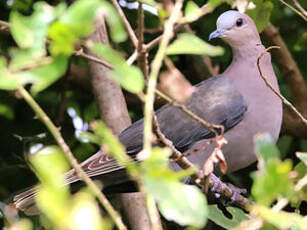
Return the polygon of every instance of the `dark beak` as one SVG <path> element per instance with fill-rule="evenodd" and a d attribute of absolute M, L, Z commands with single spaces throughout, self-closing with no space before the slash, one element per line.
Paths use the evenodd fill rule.
<path fill-rule="evenodd" d="M 209 41 L 215 38 L 220 37 L 224 35 L 226 31 L 225 29 L 218 29 L 214 31 L 209 35 Z"/>

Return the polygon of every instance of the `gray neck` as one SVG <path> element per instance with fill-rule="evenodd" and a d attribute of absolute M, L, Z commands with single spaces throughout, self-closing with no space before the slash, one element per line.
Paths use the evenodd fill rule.
<path fill-rule="evenodd" d="M 265 49 L 259 39 L 259 43 L 254 42 L 252 44 L 237 46 L 232 46 L 233 54 L 233 59 L 229 67 L 224 72 L 232 81 L 243 95 L 247 101 L 252 100 L 261 100 L 261 97 L 264 96 L 263 92 L 273 95 L 265 84 L 263 80 L 260 76 L 259 71 L 257 65 L 257 59 L 260 55 Z M 276 78 L 272 67 L 270 54 L 266 53 L 261 59 L 260 64 L 261 69 L 264 75 L 276 90 L 280 90 L 279 89 Z"/>
<path fill-rule="evenodd" d="M 247 44 L 245 44 L 238 46 L 232 46 L 233 58 L 231 65 L 239 60 L 246 59 L 251 59 L 251 61 L 257 60 L 257 59 L 259 56 L 264 50 L 265 49 L 260 40 L 255 40 L 257 41 L 253 41 Z"/>

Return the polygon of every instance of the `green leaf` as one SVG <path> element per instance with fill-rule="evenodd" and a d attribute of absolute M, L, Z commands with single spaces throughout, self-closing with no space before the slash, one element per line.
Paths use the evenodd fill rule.
<path fill-rule="evenodd" d="M 272 159 L 267 163 L 266 167 L 262 170 L 252 174 L 254 181 L 252 188 L 252 194 L 258 204 L 266 205 L 268 206 L 279 196 L 286 197 L 286 198 L 295 200 L 296 194 L 294 190 L 294 186 L 289 176 L 290 170 L 291 172 L 292 164 L 290 160 L 282 162 L 278 159 Z"/>
<path fill-rule="evenodd" d="M 235 227 L 239 225 L 241 222 L 249 219 L 248 217 L 241 209 L 233 207 L 226 207 L 227 211 L 232 215 L 232 218 L 230 219 L 226 217 L 223 213 L 217 206 L 218 205 L 209 205 L 209 211 L 208 218 L 215 223 L 220 226 L 226 229 L 230 229 Z"/>
<path fill-rule="evenodd" d="M 58 177 L 60 177 L 61 178 L 63 173 L 65 173 L 68 169 L 68 164 L 60 148 L 56 146 L 48 146 L 41 149 L 31 157 L 31 161 L 33 164 L 42 182 L 45 182 L 49 184 L 60 185 L 62 186 L 62 184 Z"/>
<path fill-rule="evenodd" d="M 207 220 L 207 213 L 208 215 L 207 205 L 205 197 L 202 193 L 197 187 L 189 185 L 185 185 L 178 182 L 173 181 L 169 181 L 163 177 L 159 178 L 149 177 L 151 176 L 144 176 L 143 181 L 144 185 L 149 194 L 150 194 L 154 197 L 158 204 L 159 209 L 163 215 L 166 219 L 174 221 L 182 225 L 192 225 L 200 228 L 204 226 Z"/>
<path fill-rule="evenodd" d="M 0 116 L 3 116 L 10 120 L 12 120 L 14 117 L 14 112 L 12 108 L 11 106 L 10 108 L 10 106 L 6 104 L 0 103 Z"/>
<path fill-rule="evenodd" d="M 33 83 L 33 87 L 32 85 L 31 90 L 33 93 L 37 93 L 43 90 L 48 87 L 62 76 L 65 72 L 67 68 L 68 63 L 68 59 L 66 57 L 62 56 L 56 56 L 58 57 L 54 57 L 53 61 L 49 64 L 32 70 L 28 72 L 35 77 L 35 81 Z"/>
<path fill-rule="evenodd" d="M 259 0 L 253 0 L 256 6 L 256 8 L 252 10 L 250 10 L 246 12 L 254 21 L 255 22 L 259 33 L 262 32 L 269 22 L 272 10 L 274 5 L 273 4 L 271 1 Z"/>
<path fill-rule="evenodd" d="M 195 186 L 186 185 L 179 182 L 182 177 L 191 174 L 191 171 L 185 172 L 186 175 L 173 172 L 168 166 L 168 158 L 170 154 L 169 150 L 165 148 L 164 149 L 154 148 L 149 156 L 141 163 L 141 167 L 139 171 L 139 174 L 146 190 L 156 201 L 161 212 L 166 219 L 174 221 L 182 225 L 190 225 L 201 228 L 206 224 L 208 213 L 206 199 L 202 192 Z"/>
<path fill-rule="evenodd" d="M 142 91 L 144 87 L 144 78 L 142 72 L 137 67 L 133 66 L 128 66 L 123 58 L 118 55 L 111 47 L 101 44 L 95 43 L 97 44 L 89 44 L 88 46 L 100 57 L 105 60 L 113 66 L 113 70 L 108 72 L 108 76 L 113 79 L 118 83 L 125 89 L 133 93 L 138 93 Z"/>
<path fill-rule="evenodd" d="M 95 15 L 98 9 L 102 6 L 102 2 L 99 0 L 78 0 L 80 1 L 75 1 L 68 9 L 64 15 L 60 18 L 60 21 L 69 27 L 71 32 L 74 33 L 75 36 L 80 37 L 88 35 L 92 33 L 94 28 L 93 25 Z"/>
<path fill-rule="evenodd" d="M 214 9 L 220 5 L 225 2 L 229 2 L 229 3 L 233 0 L 209 0 L 208 2 L 212 9 Z"/>
<path fill-rule="evenodd" d="M 0 89 L 9 90 L 14 90 L 26 83 L 28 83 L 34 80 L 34 78 L 31 74 L 19 73 L 12 73 L 8 70 L 6 66 L 6 62 L 5 58 L 1 57 L 0 58 Z"/>
<path fill-rule="evenodd" d="M 259 134 L 254 137 L 255 149 L 256 154 L 262 159 L 266 162 L 271 159 L 279 159 L 280 155 L 279 151 L 273 141 L 273 138 L 267 133 L 263 134 Z"/>
<path fill-rule="evenodd" d="M 103 1 L 103 8 L 106 12 L 106 20 L 109 26 L 110 30 L 110 34 L 113 41 L 118 42 L 122 42 L 126 40 L 127 36 L 122 21 L 114 8 L 109 2 L 105 1 Z"/>
<path fill-rule="evenodd" d="M 142 91 L 144 87 L 144 80 L 143 75 L 139 68 L 138 68 L 134 66 L 123 65 L 121 67 L 109 72 L 108 76 L 120 84 L 123 88 L 132 93 L 138 93 Z"/>
<path fill-rule="evenodd" d="M 131 171 L 135 171 L 135 166 L 134 161 L 133 163 L 131 159 L 126 153 L 126 151 L 123 145 L 119 142 L 118 138 L 114 136 L 112 132 L 105 124 L 100 121 L 94 123 L 93 126 L 95 134 L 99 136 L 101 141 L 107 148 L 107 153 L 111 156 L 116 159 L 116 160 L 120 165 L 125 167 L 129 170 Z"/>
<path fill-rule="evenodd" d="M 307 223 L 307 219 L 304 217 L 296 213 L 291 213 L 283 211 L 281 211 L 277 212 L 269 208 L 263 206 L 257 205 L 258 206 L 253 206 L 253 210 L 267 222 L 273 225 L 279 229 L 295 229 L 302 230 L 306 229 Z"/>
<path fill-rule="evenodd" d="M 296 155 L 307 167 L 307 153 L 297 152 L 296 151 Z"/>
<path fill-rule="evenodd" d="M 222 55 L 224 51 L 223 52 L 223 48 L 213 46 L 205 42 L 196 36 L 191 34 L 183 33 L 179 34 L 177 39 L 167 48 L 167 54 L 169 55 L 184 54 L 191 54 L 206 55 L 213 56 Z"/>
<path fill-rule="evenodd" d="M 78 40 L 77 36 L 73 33 L 71 31 L 70 27 L 67 25 L 63 23 L 59 22 L 56 22 L 51 25 L 48 35 L 52 41 L 49 47 L 50 53 L 54 56 L 62 54 L 67 56 L 71 55 L 74 51 L 74 45 L 77 40 Z"/>
<path fill-rule="evenodd" d="M 192 21 L 198 16 L 201 11 L 197 4 L 196 3 L 192 1 L 188 1 L 186 5 L 184 13 L 185 13 L 185 18 L 189 20 L 187 21 Z"/>
<path fill-rule="evenodd" d="M 63 185 L 65 184 L 64 174 L 68 169 L 68 165 L 66 160 L 62 152 L 59 147 L 55 146 L 48 146 L 41 149 L 36 153 L 30 157 L 31 162 L 33 165 L 38 176 L 42 184 L 38 187 L 38 193 L 36 198 L 38 207 L 56 224 L 61 224 L 67 215 L 69 206 L 69 191 L 67 187 Z"/>
<path fill-rule="evenodd" d="M 34 13 L 30 16 L 24 16 L 17 12 L 12 12 L 9 19 L 10 23 L 10 29 L 13 37 L 20 48 L 30 48 L 35 50 L 43 54 L 45 53 L 45 45 L 47 30 L 49 25 L 54 18 L 53 12 L 51 6 L 44 2 L 37 2 L 34 6 Z"/>
<path fill-rule="evenodd" d="M 95 198 L 87 193 L 83 192 L 78 192 L 73 198 L 73 200 L 70 214 L 68 217 L 67 222 L 69 226 L 68 229 L 74 229 L 79 230 L 77 229 L 98 230 L 111 230 L 112 226 L 110 222 L 107 224 L 105 220 L 101 218 L 99 208 L 95 200 Z M 85 217 L 87 218 L 82 218 Z"/>

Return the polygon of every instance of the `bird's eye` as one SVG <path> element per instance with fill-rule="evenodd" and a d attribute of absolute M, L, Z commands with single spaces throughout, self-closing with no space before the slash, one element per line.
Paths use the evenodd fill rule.
<path fill-rule="evenodd" d="M 240 18 L 236 21 L 236 26 L 239 27 L 243 24 L 243 20 L 244 19 Z"/>

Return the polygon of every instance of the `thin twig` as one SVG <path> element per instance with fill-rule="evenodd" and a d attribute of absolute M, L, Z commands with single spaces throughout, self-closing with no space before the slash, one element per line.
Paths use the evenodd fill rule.
<path fill-rule="evenodd" d="M 307 17 L 298 10 L 283 0 L 277 0 L 279 1 L 283 4 L 289 8 L 301 17 L 306 21 L 307 19 Z"/>
<path fill-rule="evenodd" d="M 138 40 L 129 22 L 120 6 L 117 0 L 111 0 L 112 3 L 116 9 L 125 26 L 127 32 L 135 48 L 137 48 L 138 44 Z"/>
<path fill-rule="evenodd" d="M 76 54 L 74 55 L 78 56 L 83 57 L 89 60 L 96 62 L 105 66 L 111 69 L 112 69 L 112 66 L 108 63 L 104 61 L 103 60 L 91 55 L 85 53 L 82 47 L 81 49 L 80 49 L 74 53 Z"/>
<path fill-rule="evenodd" d="M 132 55 L 128 58 L 126 62 L 128 65 L 132 65 L 135 61 L 136 59 L 137 61 L 138 54 L 136 50 L 135 50 Z"/>
<path fill-rule="evenodd" d="M 279 49 L 281 47 L 275 46 L 271 46 L 267 48 L 260 54 L 260 55 L 257 59 L 257 64 L 258 70 L 262 79 L 263 79 L 266 85 L 280 98 L 283 103 L 287 106 L 301 119 L 303 123 L 307 126 L 307 121 L 304 117 L 290 102 L 275 89 L 273 87 L 268 81 L 266 77 L 264 76 L 260 67 L 260 61 L 264 54 L 270 50 L 275 48 Z"/>
<path fill-rule="evenodd" d="M 202 6 L 199 12 L 199 14 L 194 17 L 193 16 L 193 20 L 182 20 L 182 21 L 177 23 L 174 27 L 174 31 L 176 31 L 182 28 L 185 24 L 193 22 L 197 20 L 201 17 L 209 13 L 213 10 L 210 6 L 209 4 L 206 4 Z M 161 35 L 159 36 L 144 46 L 145 50 L 148 51 L 149 51 L 157 45 L 158 45 L 161 40 L 163 35 Z"/>
<path fill-rule="evenodd" d="M 144 44 L 144 15 L 143 4 L 141 3 L 139 3 L 138 12 L 138 22 L 137 33 L 138 41 L 137 54 L 138 65 L 142 72 L 146 80 L 148 77 L 148 71 L 147 54 L 146 50 L 143 48 Z"/>
<path fill-rule="evenodd" d="M 122 221 L 121 217 L 115 210 L 96 184 L 91 180 L 83 170 L 72 153 L 69 147 L 64 140 L 60 132 L 47 115 L 36 102 L 30 94 L 22 87 L 19 87 L 19 91 L 25 100 L 46 126 L 53 136 L 62 150 L 72 166 L 75 170 L 78 176 L 89 188 L 93 195 L 97 197 L 100 202 L 106 210 L 108 212 L 118 228 L 118 229 L 123 230 L 127 229 Z"/>
<path fill-rule="evenodd" d="M 184 105 L 177 102 L 173 99 L 161 92 L 160 90 L 156 89 L 155 88 L 155 93 L 159 96 L 165 100 L 171 105 L 174 107 L 178 108 L 184 112 L 192 118 L 197 121 L 204 126 L 214 133 L 217 136 L 219 136 L 219 134 L 216 130 L 216 129 L 220 130 L 221 134 L 225 133 L 224 132 L 224 127 L 223 125 L 219 125 L 213 124 L 203 119 L 195 114 L 187 108 Z"/>
<path fill-rule="evenodd" d="M 292 0 L 293 3 L 302 14 L 306 17 L 307 17 L 307 12 L 306 11 L 300 4 L 297 0 Z"/>
<path fill-rule="evenodd" d="M 217 177 L 213 174 L 204 177 L 203 173 L 197 170 L 192 178 L 193 181 L 206 193 L 208 193 L 209 189 L 215 186 L 218 188 L 218 193 L 224 197 L 231 199 L 235 193 L 229 186 L 224 183 Z M 153 119 L 154 125 L 154 130 L 157 135 L 159 139 L 165 146 L 169 147 L 172 151 L 172 157 L 176 162 L 182 169 L 196 168 L 196 166 L 187 159 L 181 152 L 176 149 L 171 140 L 170 140 L 163 134 L 161 130 L 156 116 L 154 115 Z M 251 201 L 240 194 L 237 194 L 235 199 L 234 204 L 242 208 L 248 212 L 248 207 L 253 203 Z M 218 184 L 218 186 L 214 185 Z"/>
<path fill-rule="evenodd" d="M 2 26 L 6 28 L 9 28 L 10 26 L 9 22 L 8 22 L 1 20 L 0 21 L 0 26 Z"/>
<path fill-rule="evenodd" d="M 158 76 L 168 44 L 170 40 L 173 35 L 173 31 L 174 25 L 180 16 L 181 8 L 182 8 L 183 0 L 177 0 L 175 4 L 174 8 L 169 18 L 165 23 L 164 30 L 160 44 L 157 52 L 154 59 L 151 64 L 151 72 L 149 76 L 147 92 L 145 97 L 144 116 L 144 126 L 143 145 L 144 151 L 149 153 L 151 149 L 152 133 L 152 118 L 155 92 Z"/>
<path fill-rule="evenodd" d="M 195 114 L 187 108 L 182 104 L 179 103 L 173 99 L 163 93 L 159 90 L 155 88 L 155 93 L 166 101 L 172 106 L 177 108 L 181 110 L 207 128 L 215 134 L 216 136 L 221 135 L 224 133 L 224 126 L 222 125 L 217 125 L 209 122 L 201 118 Z M 110 68 L 111 69 L 113 68 L 110 64 L 102 60 L 91 55 L 85 54 L 84 54 L 83 50 L 80 49 L 77 55 L 106 66 Z M 137 57 L 137 52 L 134 52 L 128 59 L 126 62 L 129 66 L 130 65 L 134 62 Z M 142 96 L 140 97 L 141 101 L 144 101 L 144 97 Z M 220 134 L 215 130 L 220 130 L 221 134 Z"/>

